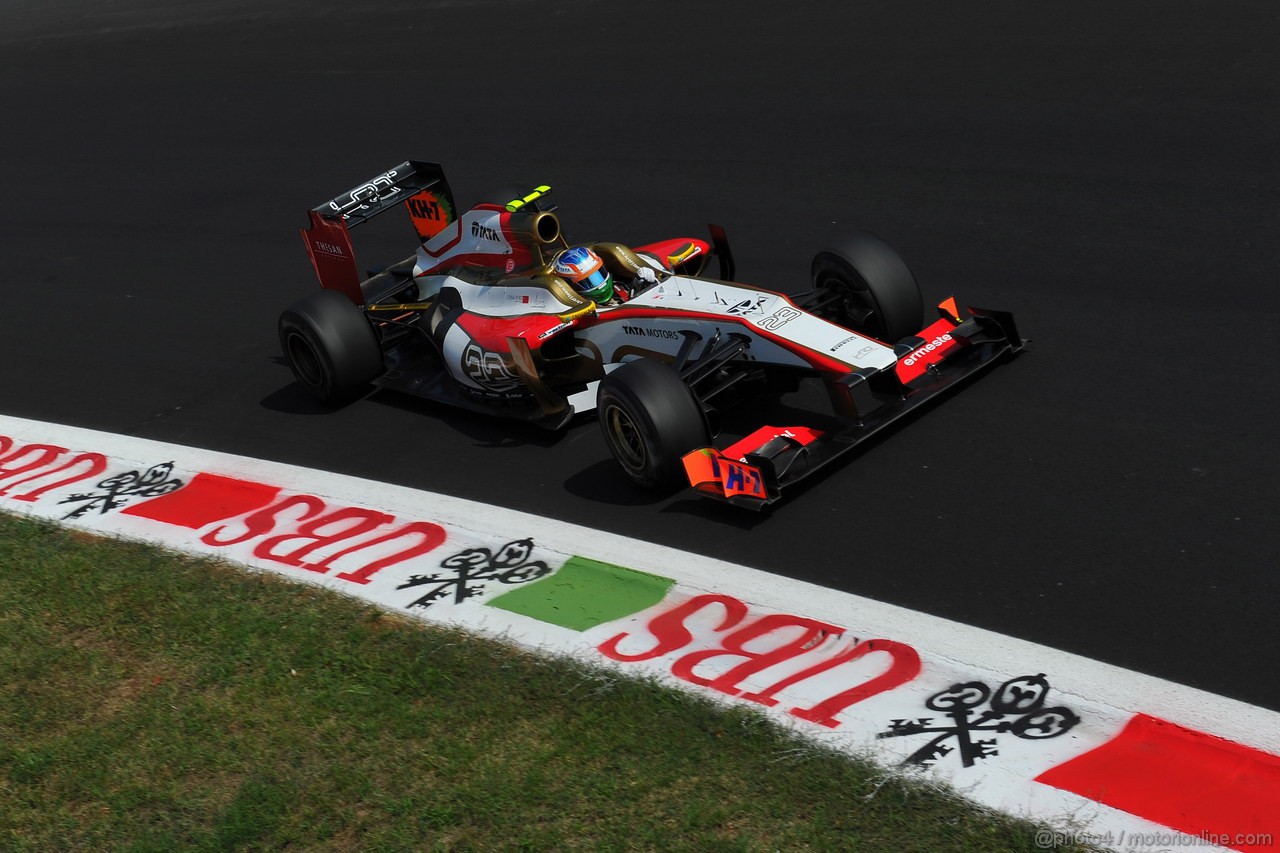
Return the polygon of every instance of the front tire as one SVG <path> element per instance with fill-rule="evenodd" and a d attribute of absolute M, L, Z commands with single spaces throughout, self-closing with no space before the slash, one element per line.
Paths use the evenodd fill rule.
<path fill-rule="evenodd" d="M 667 365 L 654 359 L 646 358 L 624 364 L 611 372 L 600 383 L 597 399 L 597 413 L 606 444 L 627 475 L 639 486 L 651 489 L 675 487 L 681 480 L 683 469 L 682 458 L 686 453 L 710 443 L 708 428 L 700 404 L 683 380 Z"/>
<path fill-rule="evenodd" d="M 858 232 L 836 247 L 821 251 L 812 259 L 811 274 L 813 287 L 819 294 L 838 296 L 829 318 L 856 331 L 890 344 L 919 332 L 923 325 L 923 299 L 918 285 L 906 264 L 894 249 L 873 234 Z"/>
<path fill-rule="evenodd" d="M 343 295 L 332 290 L 322 290 L 297 302 L 281 314 L 278 324 L 278 332 L 283 353 L 299 383 L 320 401 L 328 405 L 341 405 L 363 394 L 371 381 L 386 371 L 382 351 L 376 333 L 362 312 Z"/>

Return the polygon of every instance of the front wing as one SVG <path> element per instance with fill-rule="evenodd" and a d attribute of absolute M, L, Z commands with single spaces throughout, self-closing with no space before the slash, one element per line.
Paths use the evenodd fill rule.
<path fill-rule="evenodd" d="M 698 494 L 757 510 L 779 499 L 782 490 L 813 474 L 864 441 L 1006 357 L 1022 350 L 1027 342 L 1020 338 L 1011 313 L 970 307 L 970 317 L 960 322 L 952 299 L 940 306 L 941 320 L 894 347 L 899 359 L 892 371 L 861 370 L 827 380 L 828 391 L 841 426 L 826 431 L 803 426 L 764 427 L 725 448 L 704 447 L 685 455 L 683 461 L 690 485 Z"/>

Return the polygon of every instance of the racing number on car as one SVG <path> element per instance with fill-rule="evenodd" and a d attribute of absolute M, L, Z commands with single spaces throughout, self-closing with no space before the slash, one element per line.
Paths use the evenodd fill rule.
<path fill-rule="evenodd" d="M 788 322 L 801 314 L 801 310 L 791 307 L 783 307 L 769 316 L 762 319 L 758 322 L 759 327 L 763 329 L 776 331 Z"/>

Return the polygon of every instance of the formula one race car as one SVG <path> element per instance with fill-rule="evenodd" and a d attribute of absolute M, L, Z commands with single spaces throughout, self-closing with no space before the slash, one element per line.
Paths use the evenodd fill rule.
<path fill-rule="evenodd" d="M 864 232 L 814 257 L 809 291 L 791 296 L 734 282 L 734 262 L 723 229 L 711 225 L 711 240 L 675 239 L 634 247 L 604 241 L 584 244 L 614 284 L 612 293 L 584 295 L 562 272 L 570 249 L 544 185 L 505 204 L 480 203 L 460 215 L 440 165 L 410 160 L 311 210 L 302 236 L 323 289 L 286 309 L 278 320 L 282 349 L 298 381 L 323 402 L 336 405 L 362 395 L 371 384 L 467 409 L 561 429 L 577 414 L 595 411 L 611 452 L 631 480 L 644 487 L 670 487 L 683 480 L 701 494 L 756 509 L 776 500 L 782 491 L 912 410 L 1025 344 L 1008 312 L 971 308 L 961 313 L 953 297 L 938 306 L 939 319 L 925 323 L 920 290 L 906 265 L 887 244 Z M 722 414 L 732 406 L 796 388 L 802 377 L 822 382 L 831 411 L 804 424 L 764 425 L 718 448 Z M 403 204 L 421 240 L 413 256 L 364 278 L 356 265 L 349 229 Z M 719 261 L 718 279 L 701 276 L 712 257 Z"/>

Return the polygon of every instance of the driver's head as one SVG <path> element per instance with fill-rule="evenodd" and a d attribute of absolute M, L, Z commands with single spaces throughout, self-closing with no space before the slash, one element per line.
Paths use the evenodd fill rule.
<path fill-rule="evenodd" d="M 555 257 L 554 268 L 555 273 L 569 282 L 580 294 L 598 303 L 605 303 L 614 297 L 612 277 L 600 258 L 594 251 L 584 247 L 572 247 L 561 252 Z"/>

